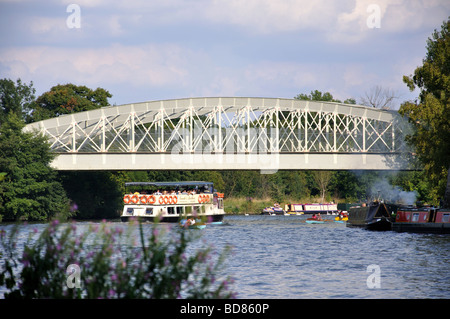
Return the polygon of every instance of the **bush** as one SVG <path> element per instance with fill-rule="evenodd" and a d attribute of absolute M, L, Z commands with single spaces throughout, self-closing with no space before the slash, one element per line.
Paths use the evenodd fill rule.
<path fill-rule="evenodd" d="M 156 223 L 152 226 L 149 238 L 145 238 L 142 223 L 133 222 L 125 227 L 119 226 L 113 227 L 110 223 L 92 224 L 88 227 L 88 231 L 80 232 L 76 223 L 60 224 L 58 220 L 53 220 L 38 237 L 37 231 L 30 235 L 22 250 L 16 247 L 18 228 L 13 228 L 9 235 L 3 230 L 0 235 L 0 243 L 4 257 L 0 255 L 3 260 L 0 270 L 0 286 L 6 286 L 5 298 L 184 298 L 229 298 L 234 295 L 229 289 L 229 278 L 217 283 L 215 277 L 227 254 L 228 248 L 218 255 L 214 254 L 211 247 L 197 249 L 190 253 L 188 249 L 195 239 L 194 232 L 176 227 L 159 227 Z"/>

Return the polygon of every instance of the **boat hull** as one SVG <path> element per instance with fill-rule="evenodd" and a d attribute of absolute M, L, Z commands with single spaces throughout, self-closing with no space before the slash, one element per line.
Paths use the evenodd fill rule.
<path fill-rule="evenodd" d="M 450 234 L 450 211 L 439 209 L 432 207 L 422 207 L 420 208 L 412 206 L 407 207 L 402 207 L 398 210 L 395 221 L 393 224 L 393 230 L 399 232 L 423 233 Z"/>
<path fill-rule="evenodd" d="M 397 232 L 425 233 L 446 234 L 450 234 L 450 223 L 393 223 L 393 230 Z"/>
<path fill-rule="evenodd" d="M 142 221 L 155 222 L 158 218 L 158 222 L 171 223 L 178 223 L 182 218 L 186 218 L 186 217 L 174 216 L 164 216 L 161 218 L 156 217 L 152 216 L 121 216 L 121 221 L 123 222 L 127 222 L 130 220 L 134 220 L 138 219 Z M 214 223 L 218 223 L 223 221 L 224 214 L 216 214 L 214 215 L 208 215 L 204 216 L 208 221 L 209 222 Z M 189 218 L 196 218 L 193 216 L 187 216 L 188 219 Z"/>
<path fill-rule="evenodd" d="M 309 224 L 321 224 L 325 223 L 325 221 L 311 220 L 306 220 L 305 222 Z"/>
<path fill-rule="evenodd" d="M 390 207 L 382 203 L 376 202 L 372 202 L 369 206 L 355 207 L 350 208 L 348 219 L 346 223 L 346 227 L 358 227 L 363 228 L 367 230 L 380 231 L 385 231 L 392 230 L 391 211 Z"/>
<path fill-rule="evenodd" d="M 274 212 L 263 212 L 259 215 L 285 215 L 285 212 L 281 211 L 282 212 L 276 211 Z"/>

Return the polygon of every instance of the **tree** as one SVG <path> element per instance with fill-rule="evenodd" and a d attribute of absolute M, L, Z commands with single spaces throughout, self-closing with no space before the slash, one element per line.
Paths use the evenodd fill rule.
<path fill-rule="evenodd" d="M 31 133 L 24 133 L 22 129 L 24 124 L 16 113 L 10 112 L 0 127 L 0 171 L 5 175 L 0 184 L 0 213 L 4 220 L 46 220 L 57 215 L 64 217 L 69 216 L 68 200 L 55 172 L 49 165 L 53 158 L 52 154 L 49 149 L 49 145 L 45 137 Z"/>
<path fill-rule="evenodd" d="M 323 93 L 321 91 L 315 90 L 316 91 L 311 91 L 311 93 L 309 95 L 305 94 L 300 94 L 295 97 L 295 99 L 302 100 L 322 101 L 335 102 L 340 102 L 339 100 L 335 100 L 331 94 L 332 93 L 327 92 Z"/>
<path fill-rule="evenodd" d="M 15 84 L 11 79 L 0 79 L 0 125 L 5 122 L 7 117 L 10 112 L 14 113 L 21 119 L 25 120 L 29 115 L 31 108 L 31 106 L 35 99 L 35 90 L 31 81 L 29 85 L 22 84 L 22 80 L 18 79 Z"/>
<path fill-rule="evenodd" d="M 337 99 L 334 99 L 334 98 L 331 93 L 327 92 L 323 93 L 319 90 L 311 91 L 310 95 L 304 94 L 299 94 L 293 98 L 300 100 L 320 101 L 327 102 L 336 102 L 341 103 L 341 101 Z M 352 98 L 349 98 L 344 101 L 344 103 L 349 104 L 356 104 L 356 100 Z"/>
<path fill-rule="evenodd" d="M 359 198 L 358 190 L 360 190 L 361 186 L 358 182 L 358 179 L 355 173 L 351 171 L 347 171 L 341 170 L 343 171 L 335 171 L 330 181 L 329 186 L 329 190 L 335 198 L 342 198 L 346 200 L 346 202 L 353 202 L 358 200 Z"/>
<path fill-rule="evenodd" d="M 444 205 L 450 208 L 450 18 L 443 23 L 440 31 L 435 30 L 427 42 L 427 54 L 423 61 L 423 65 L 416 68 L 413 75 L 403 77 L 404 81 L 412 92 L 417 86 L 420 91 L 418 100 L 404 102 L 400 108 L 399 113 L 407 117 L 414 129 L 413 133 L 407 137 L 407 141 L 414 147 L 418 159 L 435 187 L 439 189 L 439 193 L 444 195 Z"/>
<path fill-rule="evenodd" d="M 373 87 L 367 92 L 365 92 L 365 96 L 361 97 L 361 104 L 372 107 L 382 109 L 389 110 L 394 108 L 394 100 L 398 99 L 398 95 L 392 90 L 387 88 L 383 88 L 378 85 Z"/>
<path fill-rule="evenodd" d="M 72 209 L 78 218 L 101 218 L 116 217 L 121 204 L 120 186 L 115 179 L 114 173 L 110 172 L 91 172 L 87 173 L 79 172 L 66 172 L 60 174 L 65 189 L 71 201 Z M 108 99 L 112 96 L 108 91 L 102 88 L 98 88 L 94 90 L 84 86 L 77 86 L 73 84 L 66 84 L 52 87 L 49 91 L 44 93 L 38 97 L 33 105 L 32 120 L 37 121 L 55 117 L 66 114 L 92 110 L 109 105 Z"/>
<path fill-rule="evenodd" d="M 327 190 L 329 184 L 334 172 L 330 171 L 325 171 L 319 170 L 321 171 L 313 171 L 312 174 L 314 180 L 316 184 L 319 189 L 322 202 L 326 201 L 325 200 L 325 197 Z"/>
<path fill-rule="evenodd" d="M 50 91 L 46 92 L 38 97 L 34 105 L 34 110 L 32 114 L 32 120 L 37 121 L 72 113 L 92 110 L 109 105 L 108 98 L 113 97 L 107 90 L 100 88 L 93 90 L 85 86 L 77 86 L 73 84 L 66 84 L 52 87 Z"/>

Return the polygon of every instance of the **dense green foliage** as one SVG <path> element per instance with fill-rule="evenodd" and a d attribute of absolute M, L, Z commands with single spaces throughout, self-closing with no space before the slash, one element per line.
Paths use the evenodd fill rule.
<path fill-rule="evenodd" d="M 57 215 L 69 216 L 68 205 L 68 200 L 56 172 L 48 166 L 54 156 L 49 151 L 49 147 L 44 137 L 30 133 L 24 133 L 22 129 L 24 124 L 15 113 L 10 112 L 0 127 L 0 171 L 4 176 L 0 184 L 0 214 L 4 220 L 45 220 Z"/>
<path fill-rule="evenodd" d="M 20 79 L 17 80 L 15 84 L 11 79 L 0 79 L 0 125 L 6 121 L 7 116 L 11 113 L 16 114 L 20 119 L 27 120 L 33 104 L 35 99 L 35 90 L 32 86 L 32 82 L 28 85 L 22 83 Z"/>
<path fill-rule="evenodd" d="M 0 285 L 8 288 L 4 298 L 11 299 L 48 298 L 90 299 L 123 298 L 131 299 L 143 298 L 147 299 L 176 298 L 229 298 L 234 296 L 229 286 L 230 278 L 219 281 L 216 277 L 229 249 L 225 247 L 224 251 L 217 256 L 211 247 L 200 247 L 194 251 L 188 251 L 188 245 L 197 239 L 194 232 L 182 229 L 169 229 L 160 225 L 125 224 L 114 227 L 107 223 L 93 224 L 80 230 L 76 223 L 62 225 L 54 219 L 41 234 L 37 234 L 37 229 L 31 233 L 22 250 L 17 247 L 17 229 L 12 229 L 9 234 L 0 232 L 0 255 L 4 262 L 0 264 Z M 79 271 L 73 274 L 72 269 Z"/>
<path fill-rule="evenodd" d="M 432 36 L 427 42 L 427 54 L 423 61 L 423 65 L 418 67 L 411 76 L 404 76 L 404 81 L 412 91 L 417 87 L 420 91 L 418 101 L 410 101 L 403 103 L 399 111 L 401 115 L 407 116 L 414 129 L 414 133 L 407 137 L 407 141 L 414 147 L 419 161 L 422 165 L 435 191 L 435 197 L 444 195 L 447 178 L 450 183 L 450 19 L 443 23 L 440 31 L 435 30 Z M 447 194 L 447 205 L 450 206 L 450 194 Z"/>
<path fill-rule="evenodd" d="M 85 86 L 78 86 L 71 84 L 53 86 L 50 91 L 44 93 L 37 98 L 33 106 L 33 110 L 32 117 L 33 121 L 38 121 L 59 116 L 61 115 L 91 110 L 110 105 L 107 99 L 113 96 L 107 91 L 101 88 L 94 90 L 90 89 Z"/>

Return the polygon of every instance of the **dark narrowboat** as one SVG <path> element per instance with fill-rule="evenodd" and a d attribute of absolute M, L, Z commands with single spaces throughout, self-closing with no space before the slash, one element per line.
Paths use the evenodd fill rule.
<path fill-rule="evenodd" d="M 394 231 L 401 232 L 425 233 L 450 234 L 450 211 L 438 209 L 434 207 L 425 207 L 405 206 L 399 208 L 396 215 L 395 221 L 392 226 Z"/>
<path fill-rule="evenodd" d="M 391 216 L 393 208 L 392 206 L 379 201 L 373 201 L 367 205 L 363 204 L 360 206 L 351 207 L 349 210 L 348 222 L 345 224 L 349 227 L 360 227 L 364 228 L 368 230 L 381 231 L 392 230 L 392 220 Z"/>

